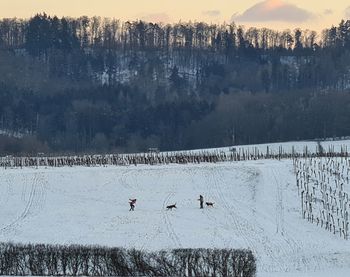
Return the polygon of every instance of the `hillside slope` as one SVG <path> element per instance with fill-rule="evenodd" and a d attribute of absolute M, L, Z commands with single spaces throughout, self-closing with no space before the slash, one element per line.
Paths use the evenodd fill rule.
<path fill-rule="evenodd" d="M 0 169 L 0 241 L 71 244 L 98 244 L 112 246 L 132 247 L 149 250 L 184 247 L 237 248 L 251 248 L 258 258 L 258 275 L 270 276 L 274 271 L 279 277 L 282 272 L 299 273 L 345 269 L 349 269 L 350 261 L 350 242 L 339 238 L 302 219 L 300 210 L 292 164 L 290 160 L 279 161 L 266 160 L 213 164 L 151 166 L 106 167 L 90 168 L 82 167 L 6 169 Z M 214 207 L 200 210 L 198 200 L 199 194 L 203 195 L 206 201 L 215 202 Z M 137 198 L 137 204 L 134 212 L 129 212 L 128 198 Z M 178 210 L 167 211 L 165 205 L 177 203 Z"/>

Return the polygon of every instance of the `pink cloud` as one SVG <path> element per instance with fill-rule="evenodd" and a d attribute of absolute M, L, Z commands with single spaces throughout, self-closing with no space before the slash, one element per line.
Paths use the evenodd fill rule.
<path fill-rule="evenodd" d="M 247 22 L 277 21 L 284 22 L 303 22 L 314 18 L 314 15 L 310 12 L 299 7 L 293 4 L 291 4 L 282 0 L 266 0 L 253 6 L 246 10 L 243 14 L 237 15 L 236 14 L 232 16 L 232 20 L 236 21 Z"/>

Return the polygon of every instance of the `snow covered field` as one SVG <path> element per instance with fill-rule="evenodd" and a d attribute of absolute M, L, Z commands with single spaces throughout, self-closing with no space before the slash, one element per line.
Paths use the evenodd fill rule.
<path fill-rule="evenodd" d="M 251 248 L 257 257 L 258 276 L 350 276 L 350 242 L 333 235 L 321 228 L 302 219 L 292 160 L 261 160 L 229 163 L 146 166 L 104 167 L 87 168 L 83 167 L 0 169 L 0 241 L 65 244 L 97 244 L 111 246 L 132 247 L 148 250 L 188 247 L 231 248 Z M 214 207 L 200 210 L 198 201 L 199 193 L 204 196 L 205 201 L 215 202 Z M 129 212 L 128 198 L 137 198 L 137 204 L 134 212 Z M 177 203 L 178 210 L 167 211 L 164 206 Z"/>

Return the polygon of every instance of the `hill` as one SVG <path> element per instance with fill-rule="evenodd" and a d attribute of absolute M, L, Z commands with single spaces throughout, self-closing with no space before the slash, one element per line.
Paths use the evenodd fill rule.
<path fill-rule="evenodd" d="M 94 244 L 151 250 L 182 248 L 250 248 L 257 257 L 258 276 L 321 276 L 329 272 L 336 273 L 349 272 L 350 256 L 350 242 L 322 228 L 303 219 L 292 159 L 276 160 L 265 159 L 234 162 L 188 164 L 109 166 L 87 167 L 77 166 L 73 167 L 1 168 L 0 197 L 0 241 L 8 241 L 30 243 L 67 244 Z M 206 201 L 214 202 L 214 206 L 200 210 L 197 199 L 201 193 Z M 284 144 L 285 149 L 293 146 L 302 151 L 306 145 L 312 150 L 316 144 L 291 143 Z M 135 211 L 130 213 L 128 202 L 129 198 L 137 198 Z M 333 142 L 336 150 L 342 145 L 349 145 L 349 141 Z M 167 210 L 166 206 L 174 203 L 178 206 L 176 210 Z M 269 145 L 270 149 L 279 149 L 277 145 Z M 267 144 L 256 148 L 266 149 Z M 347 184 L 343 190 L 350 192 Z"/>

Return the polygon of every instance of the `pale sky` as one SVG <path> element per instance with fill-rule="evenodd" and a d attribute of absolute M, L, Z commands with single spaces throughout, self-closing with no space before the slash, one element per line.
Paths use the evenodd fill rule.
<path fill-rule="evenodd" d="M 238 25 L 265 27 L 280 29 L 300 27 L 319 31 L 323 28 L 338 24 L 342 18 L 346 19 L 350 18 L 350 0 L 335 0 L 331 1 L 325 0 L 96 0 L 0 0 L 0 18 L 13 17 L 26 18 L 42 11 L 52 15 L 77 17 L 81 15 L 111 17 L 127 20 L 143 19 L 149 21 L 160 21 L 168 23 L 181 21 L 201 21 L 217 23 L 229 22 L 233 19 Z"/>

